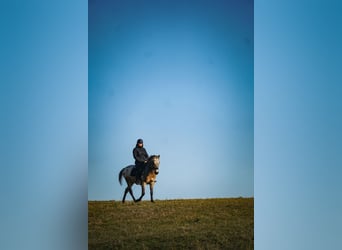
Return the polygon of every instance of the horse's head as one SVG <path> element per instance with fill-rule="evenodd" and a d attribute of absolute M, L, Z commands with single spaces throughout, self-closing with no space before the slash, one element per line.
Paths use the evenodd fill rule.
<path fill-rule="evenodd" d="M 161 155 L 153 155 L 149 157 L 148 161 L 150 169 L 157 175 L 159 172 L 160 156 Z"/>

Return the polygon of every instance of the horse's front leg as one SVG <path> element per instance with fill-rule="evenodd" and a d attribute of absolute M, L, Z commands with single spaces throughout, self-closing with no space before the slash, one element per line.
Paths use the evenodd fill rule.
<path fill-rule="evenodd" d="M 142 192 L 140 197 L 135 201 L 138 201 L 136 202 L 141 201 L 142 198 L 145 194 L 145 182 L 142 182 L 141 186 L 142 188 Z"/>
<path fill-rule="evenodd" d="M 152 181 L 150 184 L 150 192 L 151 202 L 154 202 L 153 195 L 153 191 L 154 183 L 156 182 Z"/>

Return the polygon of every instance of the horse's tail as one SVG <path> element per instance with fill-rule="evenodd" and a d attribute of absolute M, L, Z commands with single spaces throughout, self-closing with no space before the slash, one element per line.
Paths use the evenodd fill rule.
<path fill-rule="evenodd" d="M 123 172 L 125 168 L 124 168 L 120 171 L 119 176 L 119 182 L 121 186 L 122 184 L 122 178 Z"/>

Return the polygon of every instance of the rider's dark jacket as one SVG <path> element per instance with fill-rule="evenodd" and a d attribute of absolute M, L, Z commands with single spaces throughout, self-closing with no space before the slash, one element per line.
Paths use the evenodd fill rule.
<path fill-rule="evenodd" d="M 136 145 L 136 146 L 133 150 L 133 156 L 135 160 L 135 165 L 137 166 L 141 165 L 140 166 L 144 164 L 144 162 L 148 160 L 148 155 L 144 147 L 138 147 L 138 145 Z"/>

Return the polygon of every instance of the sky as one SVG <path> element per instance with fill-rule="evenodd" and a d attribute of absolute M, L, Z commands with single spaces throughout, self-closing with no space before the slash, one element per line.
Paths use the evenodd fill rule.
<path fill-rule="evenodd" d="M 125 188 L 118 183 L 118 173 L 124 167 L 134 162 L 132 151 L 138 138 L 144 139 L 144 145 L 149 155 L 160 154 L 160 173 L 157 178 L 154 194 L 155 199 L 234 197 L 252 197 L 254 193 L 253 172 L 254 122 L 253 43 L 253 1 L 98 1 L 90 0 L 88 22 L 88 56 L 88 141 L 88 200 L 121 200 Z M 140 194 L 141 186 L 134 186 L 133 190 L 136 195 Z M 145 199 L 149 198 L 148 191 Z"/>
<path fill-rule="evenodd" d="M 200 183 L 206 188 L 197 192 L 189 191 L 183 181 L 177 177 L 175 182 L 169 182 L 165 171 L 184 170 L 194 165 L 173 164 L 171 152 L 176 152 L 179 159 L 195 161 L 193 154 L 184 155 L 192 148 L 178 134 L 164 135 L 177 141 L 176 146 L 157 142 L 162 137 L 152 136 L 161 128 L 151 123 L 147 126 L 154 134 L 145 131 L 125 131 L 128 116 L 118 116 L 118 111 L 129 110 L 128 107 L 102 104 L 109 94 L 123 96 L 123 83 L 113 80 L 113 91 L 96 100 L 94 93 L 105 95 L 108 84 L 89 81 L 89 86 L 93 88 L 88 97 L 88 78 L 94 79 L 105 76 L 94 72 L 119 70 L 119 63 L 114 67 L 107 63 L 114 58 L 119 62 L 128 57 L 124 49 L 123 34 L 132 44 L 133 29 L 123 28 L 117 37 L 111 37 L 110 29 L 97 29 L 97 37 L 89 37 L 89 77 L 88 72 L 88 8 L 91 13 L 94 2 L 78 1 L 51 1 L 36 0 L 32 1 L 1 1 L 0 92 L 0 181 L 2 203 L 0 209 L 0 249 L 85 249 L 87 245 L 87 204 L 88 194 L 93 199 L 121 199 L 124 187 L 118 185 L 117 174 L 122 166 L 133 162 L 130 152 L 138 136 L 144 137 L 149 153 L 161 153 L 161 171 L 154 191 L 157 198 L 172 197 L 206 197 L 210 186 L 220 176 L 235 176 L 236 182 L 224 182 L 232 188 L 223 188 L 227 196 L 239 187 L 238 173 L 228 164 L 225 171 L 210 176 L 212 182 Z M 341 1 L 276 1 L 264 0 L 255 2 L 254 40 L 254 145 L 255 249 L 337 249 L 341 246 L 342 204 L 342 151 L 342 86 L 341 59 L 342 30 Z M 210 4 L 204 3 L 183 7 L 182 12 L 188 11 L 200 16 L 199 10 L 236 15 L 238 11 L 233 11 L 214 1 Z M 223 32 L 214 33 L 221 25 L 222 15 L 212 14 L 210 31 L 222 38 Z M 151 3 L 159 15 L 155 24 L 162 24 L 161 19 L 175 14 Z M 128 18 L 128 8 L 123 8 L 114 15 L 119 19 Z M 106 54 L 98 52 L 111 48 L 115 54 L 105 60 Z M 183 194 L 174 192 L 175 184 L 183 186 Z M 100 13 L 106 10 L 98 8 L 102 23 L 109 17 Z M 221 189 L 214 187 L 210 195 L 216 197 Z M 121 41 L 120 47 L 100 46 Z M 163 93 L 165 84 L 157 82 L 159 92 Z M 104 131 L 110 119 L 117 124 Z M 177 147 L 187 145 L 187 152 L 183 152 Z M 211 38 L 214 45 L 214 36 L 202 36 L 202 40 Z M 211 61 L 218 67 L 217 54 Z M 152 51 L 145 56 L 157 59 Z M 205 145 L 206 154 L 210 154 L 211 147 Z M 93 146 L 96 141 L 99 148 L 96 153 Z M 197 155 L 197 162 L 207 158 Z M 134 5 L 135 12 L 144 9 Z M 220 132 L 223 128 L 217 125 L 215 131 Z M 88 153 L 93 162 L 88 165 Z M 100 39 L 96 48 L 94 39 Z M 132 93 L 127 86 L 127 96 Z M 151 116 L 153 108 L 146 111 Z M 242 32 L 243 24 L 236 31 Z M 221 158 L 222 151 L 215 151 Z M 202 68 L 197 74 L 205 74 Z M 218 49 L 217 43 L 211 50 Z M 241 78 L 247 75 L 235 74 Z M 93 164 L 96 156 L 98 163 Z M 228 131 L 221 135 L 228 136 Z"/>

